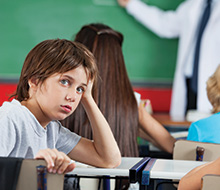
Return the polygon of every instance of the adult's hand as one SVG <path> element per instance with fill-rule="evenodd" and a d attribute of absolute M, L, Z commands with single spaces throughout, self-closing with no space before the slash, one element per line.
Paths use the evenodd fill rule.
<path fill-rule="evenodd" d="M 126 7 L 130 0 L 117 0 L 119 5 L 123 7 Z"/>

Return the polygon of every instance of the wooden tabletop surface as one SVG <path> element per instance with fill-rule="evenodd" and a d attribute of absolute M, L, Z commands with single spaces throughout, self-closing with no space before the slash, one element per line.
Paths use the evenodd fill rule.
<path fill-rule="evenodd" d="M 170 113 L 154 113 L 152 116 L 159 122 L 164 126 L 179 127 L 189 127 L 191 123 L 192 122 L 190 122 L 186 120 L 176 121 L 172 120 L 170 115 L 168 114 Z"/>

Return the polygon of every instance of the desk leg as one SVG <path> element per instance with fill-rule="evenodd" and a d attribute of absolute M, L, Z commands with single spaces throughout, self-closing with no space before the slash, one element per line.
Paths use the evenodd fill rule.
<path fill-rule="evenodd" d="M 150 181 L 149 185 L 146 185 L 147 189 L 148 190 L 177 190 L 177 188 L 173 185 L 177 183 L 172 181 L 172 180 L 156 179 L 150 179 Z"/>
<path fill-rule="evenodd" d="M 149 185 L 142 185 L 138 186 L 141 187 L 138 189 L 143 190 L 155 190 L 155 180 L 151 180 L 150 178 L 150 182 Z"/>
<path fill-rule="evenodd" d="M 140 185 L 139 188 L 141 190 L 148 190 L 148 186 L 144 185 Z"/>
<path fill-rule="evenodd" d="M 103 181 L 103 190 L 110 190 L 110 179 L 107 177 L 106 179 L 104 176 Z"/>

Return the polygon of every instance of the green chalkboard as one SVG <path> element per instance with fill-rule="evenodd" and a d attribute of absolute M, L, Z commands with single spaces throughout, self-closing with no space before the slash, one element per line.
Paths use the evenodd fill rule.
<path fill-rule="evenodd" d="M 34 46 L 45 39 L 60 38 L 72 39 L 73 35 L 77 33 L 82 26 L 94 22 L 100 22 L 108 25 L 124 34 L 124 40 L 123 49 L 127 68 L 129 76 L 132 81 L 159 81 L 163 80 L 172 81 L 176 62 L 177 43 L 177 39 L 171 40 L 161 39 L 137 22 L 134 18 L 128 15 L 124 9 L 118 6 L 116 0 L 28 0 L 0 0 L 0 21 L 1 25 L 0 46 L 0 78 L 18 78 L 20 73 L 21 68 L 26 55 Z M 163 9 L 174 9 L 184 0 L 144 0 L 144 2 L 157 6 Z"/>

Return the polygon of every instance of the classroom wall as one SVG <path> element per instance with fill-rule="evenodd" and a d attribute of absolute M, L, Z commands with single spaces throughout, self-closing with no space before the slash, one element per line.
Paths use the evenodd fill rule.
<path fill-rule="evenodd" d="M 150 99 L 151 101 L 152 107 L 154 112 L 168 112 L 170 108 L 170 103 L 172 90 L 171 89 L 163 88 L 151 88 L 135 87 L 134 90 L 135 91 L 141 94 L 141 98 L 144 99 Z M 17 85 L 17 83 L 0 83 L 0 107 L 4 101 L 8 101 L 10 96 L 15 92 Z"/>
<path fill-rule="evenodd" d="M 176 59 L 177 43 L 177 39 L 170 40 L 166 39 L 160 39 L 128 15 L 125 10 L 117 5 L 116 0 L 66 0 L 62 1 L 58 0 L 21 0 L 17 1 L 7 0 L 0 0 L 0 7 L 1 30 L 0 41 L 0 62 L 1 66 L 0 73 L 0 77 L 18 77 L 24 60 L 27 53 L 38 43 L 43 40 L 51 38 L 64 38 L 71 39 L 74 34 L 84 25 L 93 22 L 97 22 L 104 23 L 110 26 L 124 34 L 124 41 L 123 48 L 128 74 L 132 81 L 138 81 L 142 82 L 149 81 L 157 81 L 155 82 L 166 81 L 172 83 Z M 152 5 L 156 5 L 164 9 L 175 9 L 182 0 L 142 0 Z"/>
<path fill-rule="evenodd" d="M 0 93 L 1 91 L 0 96 L 0 107 L 4 101 L 8 101 L 9 97 L 15 92 L 17 85 L 18 84 L 10 83 L 1 84 L 0 82 Z"/>
<path fill-rule="evenodd" d="M 19 75 L 25 58 L 28 52 L 38 43 L 46 39 L 60 38 L 73 39 L 74 35 L 78 32 L 83 25 L 95 22 L 104 23 L 121 32 L 124 36 L 123 50 L 128 74 L 134 88 L 143 94 L 143 98 L 148 98 L 152 99 L 153 108 L 160 110 L 169 110 L 172 83 L 176 61 L 177 47 L 178 39 L 162 39 L 158 37 L 139 23 L 132 17 L 128 15 L 124 9 L 118 6 L 116 0 L 66 0 L 62 1 L 58 0 L 21 0 L 17 1 L 7 0 L 0 0 L 0 19 L 1 23 L 0 48 L 0 83 L 1 87 L 10 92 L 15 89 L 16 83 L 10 81 L 18 81 Z M 160 7 L 164 10 L 174 9 L 184 0 L 142 0 L 146 3 Z M 7 98 L 3 91 L 0 91 L 0 103 Z M 166 97 L 163 102 L 159 98 Z M 8 86 L 4 86 L 6 82 Z"/>

